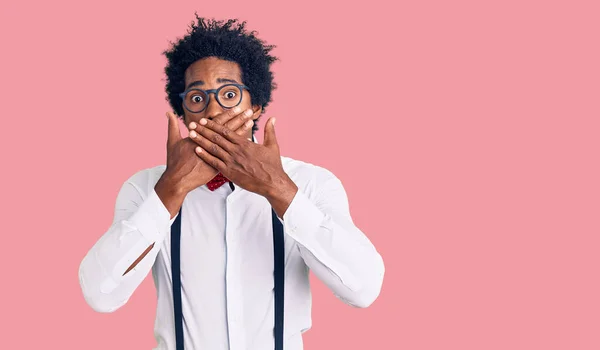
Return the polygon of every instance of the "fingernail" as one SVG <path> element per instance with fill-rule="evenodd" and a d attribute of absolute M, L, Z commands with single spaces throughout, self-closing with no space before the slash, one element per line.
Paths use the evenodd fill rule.
<path fill-rule="evenodd" d="M 195 122 L 191 122 L 189 125 L 190 130 L 191 129 L 195 129 L 197 126 Z"/>
<path fill-rule="evenodd" d="M 189 134 L 189 135 L 191 138 L 195 138 L 197 135 L 198 134 L 194 131 L 191 131 Z"/>
<path fill-rule="evenodd" d="M 272 120 L 272 125 L 275 126 L 276 119 L 274 117 Z"/>
<path fill-rule="evenodd" d="M 249 109 L 244 112 L 245 116 L 249 117 L 252 116 L 253 113 L 252 109 Z"/>
<path fill-rule="evenodd" d="M 238 106 L 236 106 L 233 110 L 233 112 L 237 114 L 237 113 L 241 112 L 241 108 Z"/>
<path fill-rule="evenodd" d="M 198 122 L 202 125 L 206 125 L 207 124 L 207 120 L 204 118 L 203 118 Z"/>
<path fill-rule="evenodd" d="M 202 151 L 201 147 L 196 147 L 196 149 L 195 149 L 197 153 L 201 153 Z"/>
<path fill-rule="evenodd" d="M 250 120 L 246 122 L 245 125 L 246 127 L 250 127 L 253 123 L 253 122 L 254 121 Z"/>

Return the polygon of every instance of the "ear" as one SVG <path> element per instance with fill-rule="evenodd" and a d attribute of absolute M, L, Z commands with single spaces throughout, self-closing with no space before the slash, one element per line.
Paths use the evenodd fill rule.
<path fill-rule="evenodd" d="M 254 113 L 253 119 L 256 120 L 262 115 L 263 110 L 262 106 L 258 105 L 254 105 L 252 108 Z"/>

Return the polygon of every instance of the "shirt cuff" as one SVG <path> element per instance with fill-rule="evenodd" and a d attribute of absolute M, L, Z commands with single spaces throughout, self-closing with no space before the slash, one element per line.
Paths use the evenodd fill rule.
<path fill-rule="evenodd" d="M 317 207 L 305 194 L 298 190 L 292 201 L 283 216 L 283 223 L 285 232 L 303 246 L 310 245 L 311 236 L 315 234 L 321 226 L 326 217 Z"/>
<path fill-rule="evenodd" d="M 152 190 L 145 201 L 140 206 L 136 212 L 127 221 L 136 228 L 141 234 L 145 238 L 150 242 L 154 242 L 163 237 L 176 217 L 176 216 L 172 219 L 170 218 L 170 214 L 154 190 Z"/>

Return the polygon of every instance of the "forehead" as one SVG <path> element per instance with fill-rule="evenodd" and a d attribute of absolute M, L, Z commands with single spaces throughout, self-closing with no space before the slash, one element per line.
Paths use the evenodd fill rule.
<path fill-rule="evenodd" d="M 185 71 L 185 83 L 186 85 L 192 82 L 200 80 L 205 82 L 207 84 L 215 84 L 218 78 L 223 78 L 235 80 L 241 83 L 241 69 L 237 63 L 213 57 L 209 57 L 197 61 L 191 64 Z"/>

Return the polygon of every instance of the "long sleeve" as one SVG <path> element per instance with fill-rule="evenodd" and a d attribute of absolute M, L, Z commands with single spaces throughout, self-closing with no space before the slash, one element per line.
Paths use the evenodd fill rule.
<path fill-rule="evenodd" d="M 380 293 L 385 270 L 383 260 L 374 246 L 362 231 L 355 226 L 350 215 L 347 195 L 341 182 L 330 172 L 326 171 L 327 177 L 317 186 L 316 193 L 311 199 L 299 190 L 283 216 L 284 231 L 297 242 L 302 257 L 306 264 L 315 274 L 341 300 L 347 304 L 357 307 L 367 307 L 373 303 Z"/>
<path fill-rule="evenodd" d="M 170 219 L 170 215 L 151 185 L 151 173 L 148 169 L 139 172 L 126 181 L 121 188 L 117 197 L 112 225 L 100 238 L 89 251 L 80 264 L 79 273 L 79 280 L 85 300 L 93 309 L 99 312 L 113 312 L 125 304 L 150 271 L 160 249 L 162 243 L 174 219 Z M 156 243 L 150 252 L 131 270 L 123 276 L 127 269 L 152 243 Z"/>

